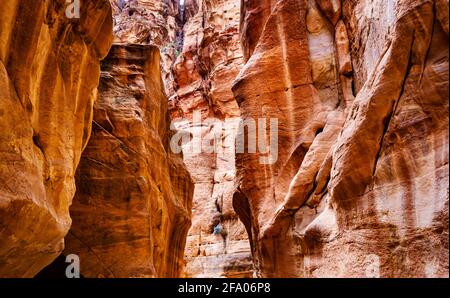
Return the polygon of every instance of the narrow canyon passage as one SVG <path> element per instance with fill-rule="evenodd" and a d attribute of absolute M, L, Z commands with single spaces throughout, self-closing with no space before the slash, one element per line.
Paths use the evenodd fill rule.
<path fill-rule="evenodd" d="M 48 1 L 6 0 L 0 7 L 0 277 L 64 277 L 64 261 L 67 256 L 79 258 L 81 277 L 108 278 L 133 277 L 210 277 L 448 277 L 449 120 L 448 109 L 448 0 L 120 0 Z"/>
<path fill-rule="evenodd" d="M 211 132 L 212 125 L 193 122 L 195 110 L 199 113 L 201 122 L 211 118 L 222 120 L 239 117 L 239 111 L 231 90 L 231 85 L 243 62 L 238 38 L 239 6 L 232 1 L 206 6 L 202 3 L 190 2 L 188 7 L 178 7 L 175 3 L 129 1 L 121 6 L 113 6 L 115 42 L 107 58 L 103 60 L 98 99 L 94 106 L 93 132 L 89 144 L 84 152 L 76 175 L 77 190 L 71 210 L 73 224 L 66 239 L 65 256 L 76 252 L 82 261 L 82 271 L 85 277 L 153 277 L 173 277 L 182 275 L 188 277 L 252 277 L 252 267 L 250 246 L 245 229 L 232 207 L 232 197 L 235 190 L 234 152 L 207 153 L 201 150 L 197 153 L 187 149 L 183 150 L 184 161 L 193 183 L 190 187 L 189 175 L 183 168 L 168 167 L 169 173 L 164 173 L 166 166 L 164 151 L 170 151 L 164 139 L 172 124 L 180 134 L 195 130 L 202 136 Z M 181 212 L 176 212 L 170 201 L 174 190 L 180 190 L 174 205 L 182 205 Z M 160 76 L 158 66 L 160 56 L 163 82 L 153 81 Z M 167 242 L 166 235 L 183 240 L 179 243 Z M 196 138 L 183 146 L 201 146 Z M 172 117 L 171 123 L 157 117 L 168 114 Z M 173 173 L 182 178 L 180 183 L 173 184 Z M 192 208 L 182 203 L 186 199 L 192 200 Z M 220 10 L 228 11 L 226 18 L 218 14 Z M 90 226 L 96 226 L 88 233 L 84 232 Z M 184 272 L 179 262 L 186 262 Z M 230 148 L 235 144 L 231 143 L 222 145 Z M 159 47 L 161 56 L 154 53 Z M 205 18 L 213 23 L 202 23 Z M 166 95 L 158 94 L 164 88 Z M 159 147 L 164 150 L 155 154 Z M 155 138 L 153 131 L 161 136 Z M 153 251 L 147 248 L 153 246 Z"/>
<path fill-rule="evenodd" d="M 240 114 L 239 108 L 234 98 L 231 88 L 234 79 L 238 74 L 244 63 L 239 38 L 240 7 L 236 0 L 224 1 L 186 1 L 183 23 L 183 45 L 173 67 L 174 93 L 169 100 L 171 116 L 175 126 L 181 133 L 194 135 L 192 139 L 183 144 L 184 161 L 195 184 L 193 200 L 192 225 L 187 238 L 185 257 L 187 277 L 252 277 L 253 271 L 251 251 L 245 228 L 233 208 L 233 195 L 237 187 L 235 173 L 235 130 Z M 209 146 L 204 146 L 207 140 L 211 141 Z"/>

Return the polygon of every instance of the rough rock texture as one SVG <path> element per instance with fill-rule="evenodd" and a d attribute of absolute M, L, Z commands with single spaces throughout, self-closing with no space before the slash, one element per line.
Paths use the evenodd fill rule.
<path fill-rule="evenodd" d="M 67 19 L 65 0 L 8 0 L 0 5 L 0 277 L 32 277 L 64 251 L 55 264 L 74 252 L 80 256 L 83 277 L 245 277 L 253 275 L 264 277 L 448 277 L 449 118 L 448 75 L 448 0 L 186 0 L 182 11 L 177 0 L 82 0 L 80 19 Z M 264 153 L 235 153 L 235 116 L 244 120 L 278 119 L 278 154 L 271 164 L 261 164 Z M 169 141 L 176 128 L 190 139 L 182 144 L 187 171 L 180 157 L 171 151 Z M 107 56 L 115 31 L 115 44 L 103 65 L 102 79 L 99 89 L 100 60 Z M 206 145 L 197 136 L 215 138 Z M 169 127 L 169 112 L 176 121 Z"/>
<path fill-rule="evenodd" d="M 183 265 L 184 246 L 190 222 L 192 204 L 193 186 L 189 174 L 184 167 L 181 156 L 172 155 L 168 147 L 169 133 L 167 102 L 160 70 L 160 55 L 157 47 L 140 45 L 114 45 L 107 57 L 102 63 L 102 71 L 99 89 L 99 98 L 95 103 L 92 136 L 82 156 L 79 168 L 76 176 L 77 190 L 71 210 L 73 224 L 66 239 L 66 247 L 64 254 L 79 254 L 81 263 L 81 274 L 86 277 L 176 277 L 180 275 Z"/>
<path fill-rule="evenodd" d="M 193 224 L 188 236 L 186 248 L 186 275 L 190 277 L 245 277 L 252 276 L 252 263 L 249 243 L 245 229 L 233 209 L 232 196 L 236 189 L 235 178 L 234 125 L 231 120 L 239 115 L 239 110 L 231 90 L 232 83 L 243 65 L 243 59 L 238 35 L 240 11 L 238 1 L 232 0 L 209 1 L 191 0 L 185 2 L 183 40 L 183 49 L 173 68 L 176 92 L 170 101 L 171 115 L 175 122 L 175 127 L 186 133 L 197 134 L 204 138 L 216 135 L 219 141 L 211 146 L 216 150 L 200 150 L 202 145 L 199 138 L 193 137 L 183 148 L 185 163 L 193 178 L 195 185 L 192 220 Z M 195 112 L 199 112 L 198 119 L 203 121 L 202 125 L 194 123 L 196 118 Z M 220 129 L 221 122 L 230 121 Z"/>
<path fill-rule="evenodd" d="M 297 0 L 268 1 L 243 0 L 241 10 L 241 41 L 247 62 L 234 84 L 233 89 L 243 119 L 265 117 L 279 119 L 279 159 L 274 165 L 261 165 L 257 154 L 238 154 L 236 163 L 239 187 L 234 196 L 234 206 L 249 232 L 257 275 L 267 277 L 448 277 L 448 67 L 448 0 L 415 0 L 345 1 Z"/>
<path fill-rule="evenodd" d="M 80 19 L 68 19 L 65 15 L 66 5 L 64 0 L 44 1 L 29 1 L 9 0 L 1 2 L 0 9 L 0 277 L 28 277 L 33 276 L 57 257 L 64 247 L 63 239 L 71 225 L 69 210 L 75 190 L 74 174 L 82 151 L 90 135 L 93 103 L 96 96 L 100 70 L 99 62 L 108 52 L 112 39 L 112 28 L 111 7 L 107 0 L 83 0 Z"/>
<path fill-rule="evenodd" d="M 174 93 L 172 72 L 171 69 L 176 59 L 179 54 L 182 13 L 180 7 L 179 0 L 110 0 L 113 9 L 114 25 L 114 43 L 133 44 L 154 45 L 160 48 L 161 54 L 161 64 L 163 81 L 165 85 L 166 93 L 170 96 Z"/>

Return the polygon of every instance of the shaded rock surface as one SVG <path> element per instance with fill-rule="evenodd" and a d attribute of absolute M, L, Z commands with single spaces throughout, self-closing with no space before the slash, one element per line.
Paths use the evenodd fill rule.
<path fill-rule="evenodd" d="M 266 1 L 243 0 L 241 10 L 241 38 L 246 64 L 236 80 L 233 89 L 243 119 L 265 117 L 279 119 L 279 157 L 274 165 L 261 165 L 256 154 L 238 154 L 236 164 L 239 187 L 234 196 L 235 209 L 249 231 L 257 276 L 271 277 L 448 277 L 448 1 L 430 0 L 336 1 L 304 0 Z"/>
<path fill-rule="evenodd" d="M 107 0 L 95 1 L 91 0 L 83 1 L 79 19 L 70 19 L 65 16 L 66 4 L 64 0 L 46 1 L 22 1 L 10 0 L 1 2 L 0 9 L 0 277 L 31 277 L 55 259 L 64 248 L 63 239 L 71 225 L 69 209 L 75 190 L 74 175 L 83 149 L 86 145 L 91 131 L 92 106 L 96 97 L 100 71 L 100 61 L 107 53 L 112 41 L 112 21 L 110 4 Z"/>
<path fill-rule="evenodd" d="M 239 111 L 231 89 L 231 84 L 243 65 L 243 59 L 239 39 L 239 18 L 240 14 L 238 1 L 232 0 L 209 1 L 191 0 L 185 2 L 182 52 L 173 66 L 174 85 L 176 92 L 170 99 L 170 111 L 176 128 L 182 132 L 193 135 L 191 139 L 183 145 L 184 161 L 193 178 L 195 185 L 192 216 L 192 226 L 188 235 L 186 249 L 186 277 L 245 277 L 252 276 L 252 263 L 249 243 L 245 229 L 233 209 L 232 196 L 236 188 L 235 177 L 234 126 L 233 119 L 239 117 Z M 211 150 L 205 149 L 206 140 L 216 140 L 211 143 Z"/>
<path fill-rule="evenodd" d="M 167 102 L 161 77 L 159 49 L 155 46 L 135 45 L 114 45 L 108 56 L 102 63 L 102 72 L 99 90 L 99 98 L 95 103 L 92 136 L 83 154 L 76 176 L 77 190 L 71 210 L 73 224 L 66 240 L 65 254 L 78 253 L 81 263 L 81 274 L 86 277 L 178 277 L 183 267 L 184 246 L 190 223 L 193 186 L 189 174 L 184 167 L 181 156 L 172 155 L 168 147 L 169 134 Z"/>

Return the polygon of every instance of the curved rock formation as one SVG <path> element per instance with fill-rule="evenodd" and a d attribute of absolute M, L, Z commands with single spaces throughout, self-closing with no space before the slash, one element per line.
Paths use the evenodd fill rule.
<path fill-rule="evenodd" d="M 102 62 L 102 72 L 99 90 L 99 98 L 95 103 L 92 136 L 82 156 L 76 177 L 77 190 L 71 210 L 73 224 L 66 240 L 65 254 L 76 254 L 80 256 L 81 274 L 86 277 L 178 277 L 183 267 L 184 246 L 191 216 L 193 185 L 180 157 L 171 154 L 169 146 L 169 128 L 167 102 L 161 77 L 159 49 L 155 46 L 135 45 L 113 45 L 108 57 Z"/>
<path fill-rule="evenodd" d="M 79 19 L 69 19 L 66 15 L 66 0 L 46 1 L 25 1 L 11 0 L 2 2 L 0 6 L 0 277 L 28 277 L 33 276 L 57 257 L 64 247 L 63 238 L 71 226 L 69 209 L 75 190 L 74 174 L 83 149 L 90 135 L 93 103 L 96 97 L 100 68 L 99 62 L 108 52 L 112 39 L 111 5 L 105 0 L 97 1 L 91 0 L 83 1 Z"/>
<path fill-rule="evenodd" d="M 448 0 L 185 0 L 182 6 L 178 0 L 82 0 L 80 9 L 64 0 L 38 1 L 7 0 L 0 5 L 0 277 L 26 277 L 64 274 L 65 255 L 79 254 L 83 277 L 448 277 L 449 121 Z M 265 152 L 269 139 L 279 149 Z M 273 134 L 272 123 L 277 123 L 277 135 Z"/>
<path fill-rule="evenodd" d="M 239 23 L 239 6 L 236 0 L 205 1 L 192 0 L 185 3 L 184 12 L 183 50 L 173 67 L 176 93 L 170 100 L 171 114 L 177 128 L 183 132 L 192 134 L 193 138 L 183 146 L 184 160 L 195 182 L 195 189 L 193 203 L 192 226 L 188 236 L 186 248 L 186 275 L 190 277 L 245 277 L 252 276 L 252 264 L 249 244 L 244 227 L 233 210 L 232 197 L 236 187 L 235 180 L 234 124 L 233 119 L 239 117 L 239 111 L 230 86 L 244 63 L 240 48 L 238 31 Z M 208 138 L 218 140 L 212 144 L 212 150 L 202 150 Z"/>
<path fill-rule="evenodd" d="M 233 88 L 243 119 L 264 117 L 279 119 L 279 160 L 273 165 L 260 165 L 258 155 L 247 153 L 237 156 L 239 191 L 235 193 L 235 207 L 250 234 L 257 275 L 268 277 L 442 277 L 448 274 L 448 1 L 414 0 L 352 1 L 291 0 L 265 1 L 242 0 L 241 35 L 243 48 L 247 61 Z"/>

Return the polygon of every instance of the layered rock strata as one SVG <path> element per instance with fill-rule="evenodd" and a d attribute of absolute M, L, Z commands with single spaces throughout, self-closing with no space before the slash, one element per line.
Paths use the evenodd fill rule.
<path fill-rule="evenodd" d="M 0 9 L 0 277 L 31 277 L 56 258 L 64 248 L 63 239 L 71 225 L 69 209 L 75 190 L 74 176 L 81 154 L 90 136 L 93 104 L 96 97 L 100 71 L 100 61 L 108 52 L 112 39 L 112 20 L 110 3 L 105 0 L 98 1 L 86 0 L 80 8 L 78 19 L 64 0 L 44 1 L 24 1 L 10 0 L 1 2 Z"/>
<path fill-rule="evenodd" d="M 271 277 L 448 277 L 448 1 L 430 0 L 336 1 L 302 0 L 266 1 L 243 0 L 241 10 L 241 40 L 246 64 L 232 87 L 243 119 L 260 118 L 276 118 L 279 122 L 279 154 L 275 164 L 260 164 L 259 154 L 238 154 L 236 163 L 239 187 L 234 196 L 234 206 L 249 232 L 257 276 Z"/>
<path fill-rule="evenodd" d="M 71 210 L 73 224 L 66 240 L 67 244 L 64 254 L 79 254 L 81 265 L 81 274 L 86 277 L 179 277 L 183 267 L 184 247 L 191 217 L 193 186 L 191 179 L 182 162 L 182 157 L 172 154 L 169 147 L 170 134 L 167 101 L 161 76 L 159 48 L 153 46 L 137 45 L 114 45 L 108 56 L 102 63 L 102 71 L 99 89 L 99 98 L 95 103 L 92 136 L 82 156 L 76 177 L 77 190 Z"/>
<path fill-rule="evenodd" d="M 174 120 L 174 127 L 192 137 L 183 144 L 184 160 L 195 182 L 192 219 L 193 223 L 188 235 L 186 249 L 186 277 L 245 277 L 252 276 L 252 263 L 250 249 L 245 229 L 232 207 L 232 196 L 236 188 L 235 179 L 235 155 L 234 144 L 236 120 L 239 116 L 239 110 L 231 90 L 231 84 L 243 65 L 243 59 L 239 39 L 239 2 L 232 0 L 210 1 L 189 0 L 185 2 L 184 12 L 183 49 L 173 68 L 174 82 L 176 92 L 170 101 L 171 116 Z"/>

